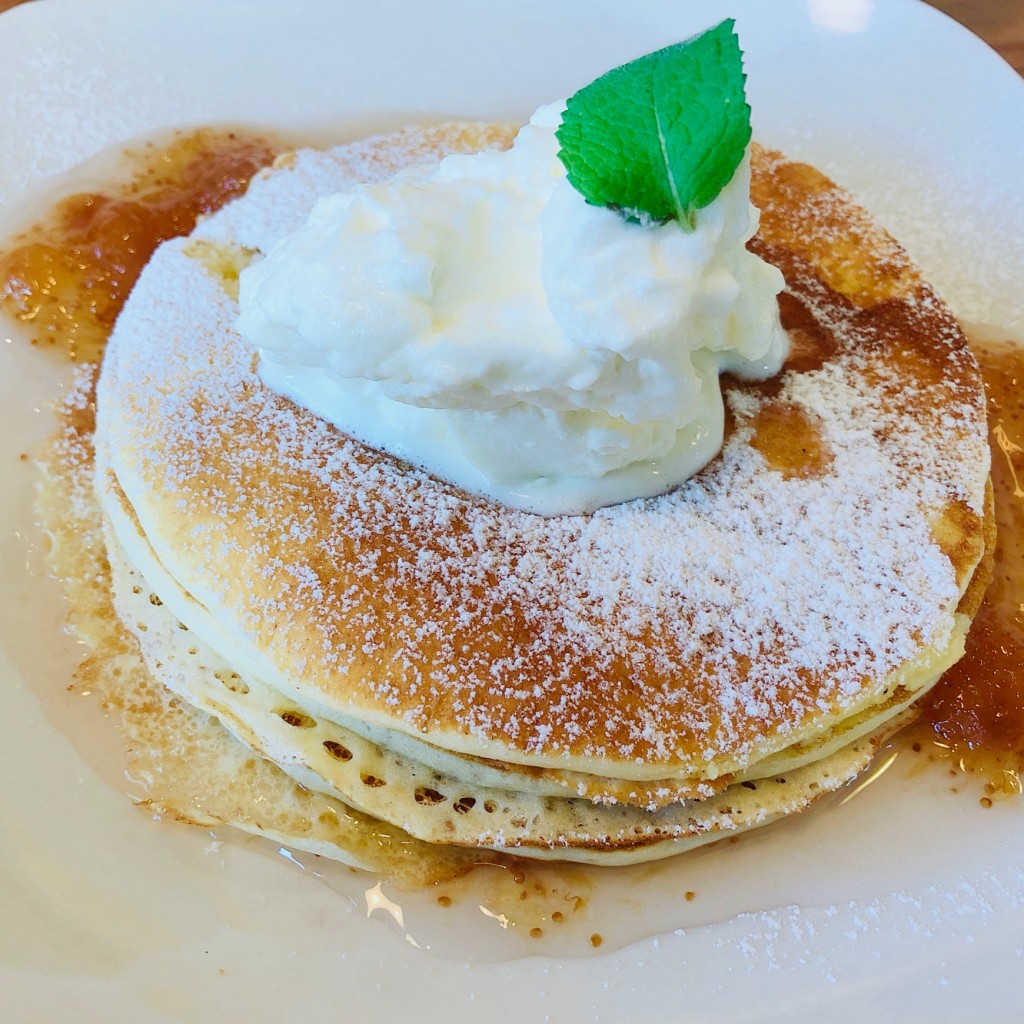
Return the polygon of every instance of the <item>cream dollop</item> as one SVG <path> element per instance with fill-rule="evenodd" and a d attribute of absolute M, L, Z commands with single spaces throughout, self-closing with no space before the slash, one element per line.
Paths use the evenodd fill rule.
<path fill-rule="evenodd" d="M 776 310 L 782 274 L 744 248 L 757 226 L 757 211 L 749 201 L 749 158 L 716 200 L 698 213 L 696 230 L 687 233 L 674 222 L 654 226 L 629 223 L 611 210 L 588 205 L 566 180 L 555 135 L 562 107 L 555 105 L 539 109 L 507 152 L 449 156 L 433 166 L 408 170 L 381 184 L 362 186 L 319 200 L 307 223 L 241 274 L 239 331 L 259 349 L 263 382 L 356 437 L 454 483 L 516 507 L 545 514 L 576 513 L 665 491 L 690 477 L 714 456 L 722 444 L 723 410 L 718 374 L 724 369 L 755 378 L 778 372 L 788 347 Z"/>

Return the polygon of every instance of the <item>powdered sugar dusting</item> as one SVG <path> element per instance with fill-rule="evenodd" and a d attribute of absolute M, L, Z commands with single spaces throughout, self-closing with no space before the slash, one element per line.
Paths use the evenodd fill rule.
<path fill-rule="evenodd" d="M 807 908 L 792 905 L 761 913 L 745 913 L 718 927 L 714 945 L 723 955 L 740 955 L 733 973 L 745 975 L 771 973 L 780 975 L 780 984 L 795 973 L 815 975 L 828 982 L 848 981 L 848 975 L 876 961 L 879 947 L 891 941 L 908 942 L 918 939 L 934 940 L 937 935 L 955 939 L 959 948 L 974 941 L 975 934 L 984 931 L 997 909 L 1002 914 L 1021 909 L 1020 872 L 1013 868 L 1005 878 L 990 872 L 981 872 L 974 879 L 896 891 L 869 899 L 850 900 L 844 904 Z"/>
<path fill-rule="evenodd" d="M 879 700 L 890 676 L 925 646 L 943 650 L 950 641 L 959 588 L 954 569 L 933 538 L 929 521 L 949 501 L 981 510 L 988 461 L 980 397 L 961 336 L 927 291 L 891 304 L 898 315 L 875 321 L 814 282 L 801 284 L 798 264 L 784 267 L 801 302 L 835 341 L 835 355 L 814 370 L 788 373 L 774 390 L 734 383 L 727 396 L 736 422 L 719 460 L 672 493 L 575 517 L 541 518 L 476 499 L 362 446 L 263 387 L 254 371 L 254 354 L 233 330 L 234 303 L 172 242 L 145 272 L 116 330 L 100 390 L 100 428 L 122 486 L 161 559 L 188 590 L 269 661 L 271 680 L 349 715 L 426 733 L 452 748 L 538 763 L 565 757 L 684 771 L 726 771 L 820 729 L 822 722 Z M 302 153 L 288 171 L 263 178 L 246 198 L 202 225 L 204 238 L 267 247 L 331 181 L 330 159 Z M 753 416 L 770 401 L 786 402 L 812 413 L 833 461 L 824 475 L 799 478 L 772 471 L 751 443 Z M 922 332 L 931 340 L 922 361 L 947 361 L 949 374 L 908 378 L 885 346 L 897 341 L 916 351 Z M 344 159 L 337 164 L 338 183 L 354 172 Z"/>

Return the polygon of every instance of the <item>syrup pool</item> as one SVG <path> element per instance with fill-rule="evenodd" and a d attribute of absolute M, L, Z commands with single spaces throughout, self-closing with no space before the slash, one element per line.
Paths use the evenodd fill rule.
<path fill-rule="evenodd" d="M 100 822 L 118 818 L 106 835 L 145 832 L 145 844 L 116 852 L 147 873 L 146 857 L 164 863 L 162 846 L 178 857 L 165 883 L 170 891 L 190 882 L 204 892 L 233 884 L 227 866 L 252 855 L 272 861 L 283 893 L 293 888 L 296 873 L 333 893 L 347 929 L 388 928 L 404 945 L 462 961 L 498 961 L 528 956 L 573 957 L 603 955 L 651 936 L 683 932 L 781 906 L 830 907 L 912 888 L 946 876 L 950 862 L 977 860 L 995 837 L 1014 836 L 1019 825 L 1019 805 L 1008 801 L 991 809 L 950 797 L 961 781 L 928 767 L 898 744 L 855 786 L 804 815 L 661 863 L 613 870 L 521 864 L 481 867 L 462 880 L 405 892 L 373 876 L 246 837 L 124 819 L 128 796 L 142 795 L 122 774 L 119 739 L 93 692 L 68 687 L 82 650 L 60 630 L 67 609 L 43 565 L 44 543 L 33 521 L 30 450 L 55 427 L 50 404 L 67 382 L 67 368 L 38 346 L 25 345 L 29 317 L 5 331 L 0 378 L 7 418 L 0 452 L 10 485 L 2 497 L 4 522 L 13 524 L 0 540 L 0 570 L 11 585 L 0 607 L 0 646 L 17 673 L 26 742 L 44 763 L 37 789 L 54 795 L 47 805 L 61 818 L 61 800 L 77 802 L 81 791 Z M 140 943 L 123 938 L 140 932 L 133 900 L 144 904 L 147 896 L 126 882 L 117 887 L 129 900 L 97 899 L 109 919 L 109 940 L 99 959 L 113 967 L 140 955 Z M 3 831 L 15 863 L 34 863 L 46 854 L 45 845 L 13 826 Z M 75 847 L 75 859 L 90 865 L 109 855 L 101 835 Z M 144 945 L 172 943 L 184 923 L 146 930 Z M 349 932 L 327 937 L 327 941 L 351 942 Z M 34 938 L 30 934 L 17 955 L 27 956 Z M 55 844 L 54 860 L 68 867 Z"/>
<path fill-rule="evenodd" d="M 992 455 L 992 475 L 997 527 L 997 539 L 991 583 L 968 636 L 965 657 L 948 672 L 924 701 L 922 719 L 911 740 L 922 750 L 965 773 L 979 777 L 984 783 L 983 803 L 988 806 L 994 796 L 1021 795 L 1021 772 L 1024 767 L 1024 347 L 980 327 L 969 332 L 985 381 Z"/>

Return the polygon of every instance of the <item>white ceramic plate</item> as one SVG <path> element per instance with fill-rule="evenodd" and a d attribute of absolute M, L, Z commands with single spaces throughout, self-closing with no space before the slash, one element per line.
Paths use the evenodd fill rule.
<path fill-rule="evenodd" d="M 982 811 L 971 783 L 954 796 L 948 779 L 904 756 L 851 800 L 664 869 L 662 907 L 630 896 L 634 877 L 611 873 L 607 954 L 557 957 L 490 927 L 488 956 L 436 955 L 413 943 L 472 950 L 483 919 L 446 918 L 412 901 L 405 931 L 367 911 L 374 880 L 350 874 L 329 886 L 252 842 L 221 842 L 198 830 L 151 822 L 120 792 L 118 747 L 93 702 L 64 688 L 76 651 L 62 635 L 59 595 L 38 573 L 39 545 L 31 526 L 32 467 L 18 457 L 51 428 L 49 406 L 66 376 L 6 328 L 0 351 L 0 578 L 0 1019 L 13 1021 L 338 1020 L 536 1020 L 757 1021 L 897 1019 L 1014 1019 L 1024 944 L 1024 802 L 1004 801 Z M 0 17 L 0 224 L 9 224 L 78 162 L 116 143 L 172 125 L 248 123 L 339 140 L 401 123 L 442 118 L 525 118 L 537 104 L 568 93 L 608 67 L 734 14 L 746 52 L 757 137 L 820 166 L 850 187 L 907 246 L 961 316 L 1024 335 L 1024 205 L 1016 199 L 1024 160 L 1024 84 L 986 46 L 913 0 L 700 0 L 623 4 L 615 0 L 401 3 L 262 2 L 258 0 L 43 0 Z"/>

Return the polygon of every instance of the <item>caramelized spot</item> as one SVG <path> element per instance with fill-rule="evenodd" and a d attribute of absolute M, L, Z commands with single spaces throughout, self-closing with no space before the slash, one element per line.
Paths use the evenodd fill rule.
<path fill-rule="evenodd" d="M 415 790 L 414 798 L 416 802 L 424 805 L 431 806 L 444 802 L 446 798 L 445 795 L 436 790 L 424 787 L 420 787 Z"/>
<path fill-rule="evenodd" d="M 860 315 L 878 326 L 872 336 L 863 338 L 861 351 L 868 352 L 874 348 L 884 348 L 886 365 L 872 363 L 865 375 L 865 379 L 888 389 L 897 400 L 906 401 L 906 389 L 909 385 L 914 389 L 944 395 L 950 392 L 950 356 L 947 338 L 934 322 L 929 324 L 921 315 L 921 304 L 928 301 L 922 292 L 907 300 L 895 300 L 882 303 Z M 950 333 L 959 333 L 959 326 L 951 320 L 942 326 Z"/>
<path fill-rule="evenodd" d="M 249 690 L 248 686 L 236 672 L 227 670 L 215 670 L 214 675 L 224 686 L 233 692 L 243 695 L 248 694 Z"/>
<path fill-rule="evenodd" d="M 288 709 L 277 712 L 278 716 L 287 724 L 295 728 L 306 729 L 314 728 L 317 725 L 316 720 L 302 712 L 294 709 Z"/>
<path fill-rule="evenodd" d="M 347 761 L 351 760 L 353 756 L 351 751 L 338 742 L 330 740 L 323 741 L 323 748 L 335 759 L 341 761 Z"/>
<path fill-rule="evenodd" d="M 819 369 L 835 355 L 838 347 L 834 336 L 826 332 L 820 323 L 801 301 L 791 293 L 785 291 L 779 295 L 780 320 L 789 337 L 790 347 L 784 366 L 785 371 L 805 373 Z"/>
<path fill-rule="evenodd" d="M 906 297 L 917 284 L 917 275 L 890 237 L 873 223 L 864 211 L 849 209 L 847 195 L 820 172 L 806 164 L 786 161 L 781 155 L 755 146 L 752 151 L 753 176 L 750 199 L 761 211 L 762 232 L 818 268 L 819 275 L 831 289 L 845 296 L 858 306 L 867 308 L 889 299 Z"/>
<path fill-rule="evenodd" d="M 963 501 L 955 501 L 947 504 L 940 515 L 935 518 L 931 524 L 933 538 L 938 546 L 954 565 L 973 564 L 983 553 L 984 544 L 981 517 Z"/>

